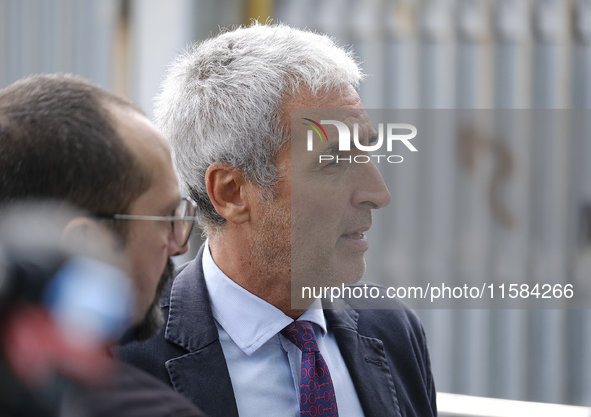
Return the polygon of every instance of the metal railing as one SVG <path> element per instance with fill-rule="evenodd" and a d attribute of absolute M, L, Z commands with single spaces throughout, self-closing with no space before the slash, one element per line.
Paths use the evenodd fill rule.
<path fill-rule="evenodd" d="M 591 408 L 556 404 L 497 399 L 491 398 L 470 396 L 437 392 L 438 414 L 441 417 L 529 417 L 533 416 L 538 417 L 591 417 Z"/>

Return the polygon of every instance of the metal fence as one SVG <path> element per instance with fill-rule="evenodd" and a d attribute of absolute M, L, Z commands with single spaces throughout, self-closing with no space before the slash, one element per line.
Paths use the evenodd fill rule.
<path fill-rule="evenodd" d="M 117 0 L 89 0 L 85 1 L 65 0 L 0 0 L 0 86 L 5 86 L 29 74 L 60 72 L 74 73 L 92 80 L 102 86 L 110 89 L 112 82 L 113 48 L 119 9 Z"/>
<path fill-rule="evenodd" d="M 422 282 L 447 276 L 448 282 L 495 281 L 521 282 L 542 281 L 591 281 L 589 241 L 584 233 L 591 194 L 591 140 L 570 141 L 563 131 L 545 132 L 549 125 L 517 117 L 514 123 L 507 125 L 501 139 L 475 134 L 466 143 L 445 135 L 428 150 L 432 158 L 418 167 L 408 167 L 403 181 L 384 170 L 383 174 L 393 185 L 394 215 L 384 219 L 377 212 L 375 227 L 389 231 L 372 237 L 372 246 L 388 246 L 388 260 L 382 268 L 401 282 Z M 344 44 L 352 45 L 369 76 L 361 87 L 361 95 L 367 108 L 472 109 L 541 109 L 590 108 L 591 59 L 591 1 L 525 0 L 319 1 L 290 2 L 278 0 L 277 19 L 333 35 Z M 433 367 L 438 390 L 491 397 L 585 405 L 591 405 L 591 313 L 586 310 L 420 310 L 431 346 Z M 491 207 L 490 186 L 499 175 L 506 180 L 497 188 L 501 205 Z M 567 129 L 587 129 L 583 126 L 563 126 Z"/>
<path fill-rule="evenodd" d="M 438 410 L 439 417 L 522 417 L 526 416 L 547 417 L 591 417 L 591 408 L 585 407 L 521 401 L 497 399 L 460 395 L 438 392 L 437 396 Z"/>

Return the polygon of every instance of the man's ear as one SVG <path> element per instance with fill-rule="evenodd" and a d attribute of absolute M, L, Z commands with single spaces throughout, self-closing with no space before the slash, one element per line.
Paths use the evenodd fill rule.
<path fill-rule="evenodd" d="M 223 163 L 214 163 L 208 167 L 205 176 L 205 181 L 209 198 L 217 212 L 228 221 L 235 224 L 242 224 L 250 219 L 249 188 L 248 183 L 241 172 L 235 168 Z"/>
<path fill-rule="evenodd" d="M 120 268 L 131 275 L 131 271 L 129 268 L 129 261 L 124 250 L 125 245 L 121 237 L 116 233 L 106 228 L 93 218 L 84 216 L 79 216 L 70 220 L 64 228 L 62 234 L 63 239 L 70 245 L 77 248 L 80 252 L 107 263 L 111 264 Z"/>
<path fill-rule="evenodd" d="M 63 236 L 68 239 L 72 239 L 76 241 L 83 241 L 92 239 L 104 235 L 105 232 L 101 228 L 97 221 L 89 217 L 79 216 L 81 217 L 76 217 L 68 222 L 63 231 Z"/>

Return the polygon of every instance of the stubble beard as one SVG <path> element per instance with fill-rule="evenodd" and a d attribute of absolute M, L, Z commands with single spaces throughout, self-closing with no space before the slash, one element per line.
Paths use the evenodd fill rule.
<path fill-rule="evenodd" d="M 172 278 L 174 271 L 174 265 L 171 259 L 168 258 L 165 268 L 157 286 L 155 297 L 144 318 L 140 323 L 132 327 L 131 332 L 131 337 L 128 341 L 143 341 L 151 338 L 158 334 L 158 333 L 164 324 L 164 319 L 160 304 L 160 300 L 164 290 Z"/>
<path fill-rule="evenodd" d="M 261 201 L 263 208 L 263 220 L 260 227 L 255 233 L 252 247 L 251 256 L 253 265 L 256 265 L 261 281 L 268 286 L 280 284 L 285 287 L 285 291 L 290 292 L 291 272 L 291 210 L 274 201 Z"/>

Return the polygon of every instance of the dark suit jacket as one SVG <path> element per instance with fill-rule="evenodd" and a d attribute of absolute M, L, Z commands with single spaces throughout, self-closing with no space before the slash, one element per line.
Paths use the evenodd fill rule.
<path fill-rule="evenodd" d="M 88 389 L 79 388 L 72 392 L 62 410 L 61 417 L 208 417 L 185 397 L 177 393 L 161 381 L 142 371 L 126 364 L 117 363 L 117 374 L 114 382 L 102 388 Z"/>
<path fill-rule="evenodd" d="M 378 417 L 391 416 L 415 416 L 426 417 L 436 415 L 435 389 L 431 373 L 426 341 L 421 324 L 414 312 L 405 308 L 383 310 L 355 309 L 354 303 L 362 300 L 347 300 L 352 309 L 324 309 L 328 328 L 333 331 L 342 355 L 350 373 L 365 415 Z M 172 385 L 174 389 L 191 400 L 202 410 L 210 416 L 238 417 L 238 413 L 231 381 L 213 317 L 202 268 L 202 247 L 195 260 L 180 267 L 168 294 L 163 297 L 162 304 L 167 320 L 165 328 L 158 336 L 145 342 L 129 344 L 114 351 L 121 359 L 141 368 Z"/>

